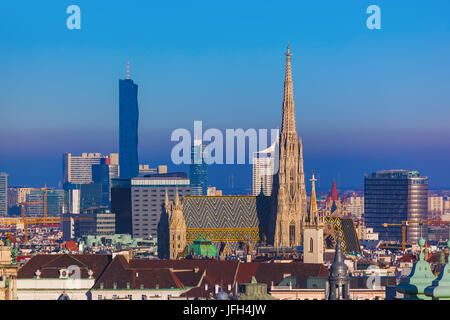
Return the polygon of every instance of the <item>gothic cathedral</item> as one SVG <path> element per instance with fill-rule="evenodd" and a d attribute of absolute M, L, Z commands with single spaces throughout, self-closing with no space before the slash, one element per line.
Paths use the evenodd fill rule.
<path fill-rule="evenodd" d="M 274 247 L 295 247 L 303 244 L 303 231 L 305 218 L 307 214 L 307 198 L 304 180 L 303 159 L 302 140 L 298 138 L 295 122 L 295 115 L 293 93 L 293 86 L 291 70 L 291 53 L 288 45 L 286 56 L 286 71 L 285 75 L 282 126 L 279 142 L 279 169 L 278 173 L 274 178 L 274 186 L 272 196 L 275 203 L 276 220 L 275 223 Z"/>

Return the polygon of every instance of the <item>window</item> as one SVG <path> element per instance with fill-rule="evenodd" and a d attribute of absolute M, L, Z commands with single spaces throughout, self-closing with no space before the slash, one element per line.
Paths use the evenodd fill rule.
<path fill-rule="evenodd" d="M 102 298 L 103 300 L 102 295 L 98 295 L 98 300 L 102 300 Z"/>

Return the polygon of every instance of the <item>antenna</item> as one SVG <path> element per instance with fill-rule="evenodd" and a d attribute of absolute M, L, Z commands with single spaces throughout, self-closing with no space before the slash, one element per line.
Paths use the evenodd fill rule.
<path fill-rule="evenodd" d="M 130 79 L 129 66 L 129 60 L 127 60 L 127 67 L 126 78 L 129 79 Z"/>

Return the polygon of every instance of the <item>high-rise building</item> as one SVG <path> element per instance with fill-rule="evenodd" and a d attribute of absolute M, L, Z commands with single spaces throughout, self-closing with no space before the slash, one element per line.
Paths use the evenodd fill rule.
<path fill-rule="evenodd" d="M 87 210 L 77 217 L 86 218 L 92 218 L 90 219 L 81 219 L 75 220 L 74 227 L 74 234 L 76 238 L 84 236 L 92 235 L 96 236 L 103 235 L 111 235 L 115 234 L 115 214 L 111 212 L 108 208 L 104 207 L 93 207 Z"/>
<path fill-rule="evenodd" d="M 102 184 L 92 183 L 87 184 L 64 184 L 64 208 L 63 213 L 68 214 L 77 214 L 89 208 L 102 206 L 102 201 L 106 199 L 102 192 Z"/>
<path fill-rule="evenodd" d="M 194 140 L 194 144 L 191 149 L 190 179 L 191 187 L 191 191 L 192 195 L 198 195 L 198 196 L 207 194 L 207 186 L 208 178 L 207 165 L 205 161 L 205 155 L 204 151 L 206 146 L 202 145 L 200 140 Z"/>
<path fill-rule="evenodd" d="M 111 211 L 115 213 L 116 225 L 116 234 L 127 234 L 132 235 L 132 219 L 131 196 L 131 183 L 130 179 L 113 179 L 111 183 Z"/>
<path fill-rule="evenodd" d="M 286 69 L 284 87 L 283 114 L 282 119 L 282 127 L 279 142 L 279 169 L 278 173 L 274 178 L 274 186 L 272 191 L 272 195 L 276 200 L 277 206 L 275 210 L 276 214 L 274 246 L 292 247 L 302 245 L 303 227 L 303 221 L 307 213 L 307 199 L 304 179 L 303 160 L 302 141 L 298 137 L 296 129 L 292 78 L 291 69 L 291 55 L 289 45 L 286 54 Z"/>
<path fill-rule="evenodd" d="M 8 213 L 8 175 L 5 173 L 0 173 L 0 216 L 3 215 L 7 215 Z"/>
<path fill-rule="evenodd" d="M 74 156 L 70 153 L 64 153 L 63 156 L 63 183 L 84 184 L 93 182 L 92 177 L 92 166 L 94 165 L 101 164 L 105 159 L 110 166 L 110 172 L 111 178 L 114 178 L 117 173 L 118 176 L 118 167 L 116 163 L 117 155 L 113 153 L 108 156 L 105 156 L 100 153 L 84 153 L 80 156 Z"/>
<path fill-rule="evenodd" d="M 364 186 L 364 206 L 365 224 L 367 228 L 373 228 L 374 232 L 379 234 L 380 240 L 393 241 L 402 241 L 402 225 L 403 221 L 413 221 L 425 220 L 427 216 L 428 177 L 421 177 L 419 171 L 397 170 L 385 170 L 365 175 Z M 407 227 L 407 241 L 411 243 L 417 242 L 420 237 L 421 231 L 426 238 L 427 227 L 422 227 L 417 223 L 410 223 Z M 384 223 L 385 224 L 397 224 L 399 225 L 383 227 Z"/>
<path fill-rule="evenodd" d="M 26 215 L 43 215 L 45 210 L 45 191 L 41 189 L 33 189 L 27 196 L 27 202 L 32 202 L 33 204 L 26 205 Z M 64 190 L 58 189 L 53 190 L 47 190 L 47 215 L 58 215 L 63 212 L 64 200 Z"/>
<path fill-rule="evenodd" d="M 363 196 L 359 196 L 354 193 L 352 195 L 347 198 L 346 205 L 347 210 L 351 215 L 353 218 L 360 219 L 363 217 L 364 211 L 364 198 Z"/>
<path fill-rule="evenodd" d="M 265 196 L 271 196 L 273 183 L 273 179 L 275 164 L 275 160 L 274 156 L 275 148 L 279 146 L 275 143 L 267 149 L 257 152 L 253 152 L 253 158 L 252 193 L 254 196 L 261 194 L 261 188 Z"/>
<path fill-rule="evenodd" d="M 111 178 L 110 177 L 109 166 L 103 158 L 102 164 L 97 164 L 92 166 L 92 179 L 95 184 L 100 184 L 102 189 L 101 192 L 102 196 L 101 197 L 101 206 L 110 207 L 110 182 Z"/>
<path fill-rule="evenodd" d="M 119 154 L 120 178 L 127 179 L 136 177 L 139 173 L 138 150 L 138 121 L 139 117 L 138 102 L 137 98 L 138 94 L 138 86 L 129 77 L 129 65 L 127 62 L 127 78 L 119 81 Z"/>
<path fill-rule="evenodd" d="M 26 197 L 30 192 L 33 188 L 12 187 L 8 189 L 8 207 L 10 208 L 16 206 L 21 203 L 26 202 Z"/>
<path fill-rule="evenodd" d="M 173 173 L 149 175 L 145 177 L 139 177 L 131 179 L 131 197 L 132 219 L 132 233 L 133 237 L 149 238 L 150 237 L 157 238 L 158 226 L 163 209 L 166 191 L 167 189 L 169 200 L 173 200 L 177 189 L 180 197 L 191 195 L 190 182 L 185 173 L 179 172 Z"/>
<path fill-rule="evenodd" d="M 433 213 L 438 215 L 442 215 L 444 212 L 444 197 L 439 195 L 432 195 L 428 196 L 428 211 L 429 213 Z"/>

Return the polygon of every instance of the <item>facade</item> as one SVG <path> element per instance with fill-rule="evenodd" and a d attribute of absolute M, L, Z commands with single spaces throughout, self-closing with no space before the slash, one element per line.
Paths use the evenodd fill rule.
<path fill-rule="evenodd" d="M 133 178 L 139 175 L 139 171 L 138 152 L 137 148 L 138 144 L 138 127 L 139 113 L 137 95 L 138 97 L 138 86 L 129 77 L 128 63 L 127 65 L 127 78 L 119 81 L 119 151 L 120 179 Z"/>
<path fill-rule="evenodd" d="M 16 206 L 21 203 L 26 202 L 26 198 L 32 189 L 32 188 L 12 187 L 8 189 L 8 200 L 7 198 L 9 208 Z"/>
<path fill-rule="evenodd" d="M 87 300 L 89 297 L 88 293 L 111 260 L 111 255 L 99 254 L 92 255 L 88 254 L 57 254 L 55 255 L 38 255 L 34 256 L 19 269 L 17 277 L 17 294 L 18 300 L 55 300 L 59 299 L 63 296 L 71 300 Z"/>
<path fill-rule="evenodd" d="M 304 227 L 303 261 L 306 263 L 324 264 L 324 234 L 323 230 L 324 226 L 324 218 L 319 216 L 316 199 L 315 184 L 316 178 L 315 180 L 314 173 L 311 180 L 312 184 L 312 188 L 310 204 L 310 210 L 309 215 L 306 220 L 305 218 Z"/>
<path fill-rule="evenodd" d="M 419 171 L 395 170 L 387 170 L 373 173 L 365 176 L 364 198 L 365 200 L 365 223 L 367 228 L 373 228 L 374 232 L 379 234 L 380 240 L 393 241 L 402 241 L 402 221 L 413 220 L 424 220 L 427 218 L 428 196 L 428 177 L 421 177 Z M 419 224 L 410 224 L 407 229 L 407 241 L 413 243 L 418 241 L 420 234 L 420 228 Z M 390 226 L 384 227 L 383 223 L 392 224 L 400 224 L 397 226 Z"/>
<path fill-rule="evenodd" d="M 81 214 L 76 217 L 84 218 L 93 218 L 91 219 L 75 220 L 74 227 L 74 233 L 76 238 L 90 235 L 94 236 L 111 235 L 115 234 L 115 214 L 110 211 L 107 207 L 93 207 L 86 210 Z"/>
<path fill-rule="evenodd" d="M 0 173 L 0 216 L 6 216 L 8 213 L 8 175 L 5 173 Z"/>
<path fill-rule="evenodd" d="M 205 146 L 200 143 L 202 142 L 195 140 L 191 150 L 190 178 L 191 188 L 191 194 L 195 196 L 203 196 L 207 194 L 207 188 L 208 178 L 207 165 L 205 162 L 205 152 L 204 154 Z"/>
<path fill-rule="evenodd" d="M 347 212 L 349 212 L 353 218 L 360 219 L 363 217 L 364 213 L 364 197 L 362 196 L 358 196 L 354 194 L 347 198 L 346 206 Z"/>
<path fill-rule="evenodd" d="M 88 184 L 66 184 L 64 187 L 64 213 L 75 214 L 82 212 L 87 209 L 93 207 L 97 207 L 102 206 L 102 200 L 105 200 L 106 195 L 102 194 L 102 184 L 90 183 Z"/>
<path fill-rule="evenodd" d="M 130 179 L 113 179 L 111 186 L 111 209 L 116 215 L 116 233 L 121 234 L 127 234 L 132 235 L 132 220 L 131 191 L 131 183 Z"/>
<path fill-rule="evenodd" d="M 98 164 L 92 166 L 92 177 L 93 183 L 101 185 L 101 205 L 109 207 L 110 205 L 110 166 L 105 162 L 107 161 L 102 160 L 102 163 Z"/>
<path fill-rule="evenodd" d="M 271 196 L 272 192 L 273 182 L 273 178 L 275 171 L 275 151 L 278 146 L 275 142 L 273 145 L 266 149 L 258 152 L 254 152 L 253 155 L 252 189 L 252 193 L 254 196 L 259 195 L 262 191 L 265 196 Z"/>
<path fill-rule="evenodd" d="M 435 195 L 431 195 L 429 196 L 428 197 L 428 212 L 431 213 L 436 214 L 439 216 L 443 214 L 444 214 L 444 198 L 443 196 Z"/>
<path fill-rule="evenodd" d="M 0 246 L 0 300 L 17 300 L 17 274 L 19 267 L 16 261 L 16 256 L 14 257 L 15 253 L 12 251 L 16 250 L 12 248 L 8 239 L 5 246 L 1 241 Z"/>
<path fill-rule="evenodd" d="M 47 215 L 58 215 L 63 212 L 64 200 L 64 190 L 57 189 L 55 190 L 47 190 Z M 45 190 L 36 189 L 31 191 L 27 196 L 27 202 L 40 202 L 33 204 L 28 204 L 26 207 L 26 214 L 31 215 L 36 214 L 43 215 L 45 207 L 44 201 L 45 195 Z"/>
<path fill-rule="evenodd" d="M 284 90 L 282 125 L 279 148 L 279 169 L 278 173 L 274 178 L 274 185 L 272 194 L 276 205 L 274 209 L 276 213 L 275 229 L 273 243 L 275 247 L 293 247 L 302 245 L 302 241 L 303 229 L 302 222 L 307 214 L 307 198 L 304 180 L 303 159 L 303 150 L 301 138 L 298 139 L 295 122 L 295 116 L 293 92 L 293 85 L 291 71 L 291 53 L 288 45 L 286 56 L 287 57 Z"/>
<path fill-rule="evenodd" d="M 64 153 L 63 156 L 63 184 L 67 183 L 80 184 L 87 184 L 93 182 L 92 177 L 92 165 L 99 164 L 101 163 L 101 159 L 108 158 L 100 153 L 84 153 L 80 156 L 74 156 L 70 153 Z M 115 157 L 115 155 L 111 154 L 110 157 Z"/>
<path fill-rule="evenodd" d="M 190 186 L 190 182 L 185 173 L 173 173 L 150 175 L 143 177 L 139 177 L 131 179 L 131 198 L 132 220 L 132 233 L 133 237 L 148 238 L 150 237 L 157 238 L 158 234 L 158 227 L 164 207 L 166 189 L 167 189 L 169 200 L 173 200 L 177 191 L 180 197 L 190 195 L 191 191 Z"/>

